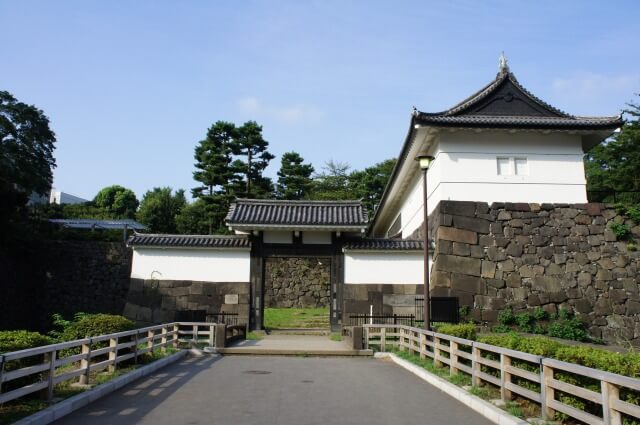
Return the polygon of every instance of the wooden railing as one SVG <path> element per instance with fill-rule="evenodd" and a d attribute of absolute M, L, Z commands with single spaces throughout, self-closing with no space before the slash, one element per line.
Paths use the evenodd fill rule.
<path fill-rule="evenodd" d="M 49 402 L 53 399 L 55 386 L 63 382 L 72 381 L 82 384 L 89 384 L 90 373 L 107 369 L 113 373 L 119 364 L 129 361 L 135 363 L 141 355 L 158 350 L 166 351 L 167 347 L 179 348 L 181 342 L 191 345 L 204 343 L 215 346 L 215 323 L 176 322 L 77 340 L 13 352 L 0 354 L 0 404 L 38 392 Z"/>
<path fill-rule="evenodd" d="M 631 419 L 640 419 L 640 406 L 620 399 L 621 392 L 640 391 L 640 380 L 574 364 L 495 346 L 411 327 L 399 325 L 364 325 L 364 339 L 366 346 L 378 344 L 382 352 L 392 345 L 401 350 L 407 350 L 418 355 L 422 358 L 431 358 L 437 367 L 448 367 L 451 374 L 465 373 L 470 376 L 474 387 L 487 383 L 495 386 L 499 389 L 502 400 L 507 401 L 517 395 L 540 405 L 543 420 L 553 419 L 557 411 L 587 424 L 600 425 L 622 425 L 624 415 Z M 602 411 L 601 417 L 569 405 L 559 399 L 558 391 L 601 407 Z M 600 392 L 557 379 L 559 374 L 580 379 L 599 381 Z"/>

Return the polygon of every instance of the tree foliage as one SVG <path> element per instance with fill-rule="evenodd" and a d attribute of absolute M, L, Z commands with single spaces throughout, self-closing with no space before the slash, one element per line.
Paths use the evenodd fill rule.
<path fill-rule="evenodd" d="M 322 171 L 314 176 L 313 186 L 310 198 L 316 200 L 343 200 L 354 199 L 351 191 L 349 187 L 349 173 L 350 165 L 346 163 L 329 160 L 322 169 Z"/>
<path fill-rule="evenodd" d="M 206 203 L 201 198 L 192 203 L 184 206 L 176 218 L 176 226 L 178 234 L 206 234 L 210 233 L 210 221 Z M 211 229 L 217 233 L 223 233 L 227 230 L 218 228 Z"/>
<path fill-rule="evenodd" d="M 640 103 L 630 102 L 624 112 L 631 117 L 617 134 L 608 141 L 593 148 L 585 157 L 585 166 L 589 190 L 598 191 L 640 191 Z"/>
<path fill-rule="evenodd" d="M 0 214 L 5 217 L 14 213 L 16 208 L 24 205 L 29 195 L 34 192 L 43 195 L 50 190 L 52 182 L 52 173 L 56 163 L 53 155 L 56 139 L 54 132 L 49 128 L 49 121 L 44 112 L 33 106 L 20 102 L 8 92 L 0 90 L 0 200 Z"/>
<path fill-rule="evenodd" d="M 303 199 L 309 196 L 313 183 L 311 176 L 314 171 L 312 164 L 304 164 L 304 159 L 297 153 L 292 151 L 283 154 L 281 161 L 281 166 L 278 172 L 278 183 L 276 189 L 276 197 L 279 199 L 296 200 Z"/>
<path fill-rule="evenodd" d="M 269 143 L 263 138 L 262 131 L 262 126 L 258 125 L 255 121 L 248 121 L 237 129 L 237 136 L 232 144 L 233 153 L 237 158 L 232 165 L 240 180 L 235 186 L 235 192 L 239 197 L 250 198 L 267 198 L 272 196 L 273 190 L 273 184 L 270 178 L 263 176 L 263 172 L 274 157 L 268 150 Z"/>
<path fill-rule="evenodd" d="M 176 233 L 177 229 L 176 218 L 180 213 L 186 204 L 186 200 L 184 190 L 178 190 L 173 194 L 171 187 L 157 187 L 152 190 L 145 193 L 136 216 L 138 221 L 148 226 L 149 230 L 156 233 Z"/>
<path fill-rule="evenodd" d="M 100 190 L 94 199 L 93 202 L 97 207 L 102 209 L 113 218 L 118 219 L 131 219 L 135 218 L 136 211 L 138 207 L 139 203 L 133 191 L 122 186 L 118 185 L 111 185 Z"/>
<path fill-rule="evenodd" d="M 388 159 L 369 167 L 361 171 L 354 171 L 349 177 L 349 184 L 350 190 L 354 195 L 353 199 L 361 199 L 365 207 L 371 216 L 381 199 L 382 195 L 396 163 L 396 159 Z"/>

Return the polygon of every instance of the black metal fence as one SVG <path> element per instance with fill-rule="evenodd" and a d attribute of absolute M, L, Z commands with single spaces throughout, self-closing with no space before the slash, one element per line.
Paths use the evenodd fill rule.
<path fill-rule="evenodd" d="M 430 318 L 431 322 L 455 323 L 459 323 L 459 301 L 457 297 L 430 297 Z M 424 321 L 424 297 L 415 297 L 415 316 L 417 321 Z"/>
<path fill-rule="evenodd" d="M 359 314 L 349 315 L 349 322 L 345 325 L 352 326 L 359 326 L 370 323 L 379 324 L 389 324 L 398 325 L 415 326 L 415 315 L 403 315 L 391 314 L 381 315 Z"/>
<path fill-rule="evenodd" d="M 614 203 L 621 203 L 636 204 L 640 203 L 640 191 L 624 191 L 605 190 L 601 191 L 587 191 L 587 197 L 589 202 Z"/>
<path fill-rule="evenodd" d="M 207 313 L 206 310 L 187 310 L 183 311 L 177 311 L 175 317 L 175 321 L 186 322 L 198 322 L 217 323 L 229 325 L 238 325 L 238 313 Z"/>
<path fill-rule="evenodd" d="M 211 313 L 206 315 L 206 322 L 212 323 L 225 324 L 231 326 L 238 325 L 238 313 Z"/>

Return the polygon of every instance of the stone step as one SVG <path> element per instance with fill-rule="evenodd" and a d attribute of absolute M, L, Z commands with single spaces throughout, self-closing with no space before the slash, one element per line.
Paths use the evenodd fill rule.
<path fill-rule="evenodd" d="M 320 335 L 327 336 L 331 334 L 331 330 L 327 328 L 280 328 L 276 329 L 272 329 L 266 330 L 267 334 L 284 335 Z"/>

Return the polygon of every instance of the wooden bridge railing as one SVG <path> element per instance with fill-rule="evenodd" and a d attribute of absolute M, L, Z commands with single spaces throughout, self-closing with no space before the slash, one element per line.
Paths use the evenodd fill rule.
<path fill-rule="evenodd" d="M 382 352 L 392 345 L 416 354 L 423 358 L 431 358 L 437 367 L 448 367 L 451 375 L 462 373 L 469 375 L 475 387 L 487 383 L 499 388 L 502 400 L 507 401 L 518 395 L 540 405 L 543 419 L 553 419 L 556 411 L 589 425 L 622 425 L 624 415 L 631 419 L 640 419 L 640 406 L 620 399 L 620 394 L 632 391 L 640 391 L 640 380 L 604 371 L 531 354 L 407 326 L 397 325 L 374 325 L 364 325 L 364 340 L 366 345 L 379 345 Z M 602 415 L 598 416 L 563 402 L 558 396 L 559 392 L 573 396 L 601 407 Z M 557 379 L 559 375 L 574 377 L 576 383 L 581 377 L 599 382 L 600 392 Z"/>
<path fill-rule="evenodd" d="M 76 381 L 82 384 L 89 384 L 90 373 L 107 369 L 114 372 L 119 364 L 128 361 L 137 362 L 139 356 L 159 349 L 165 352 L 168 347 L 178 348 L 180 343 L 215 345 L 216 324 L 195 322 L 176 322 L 167 324 L 153 326 L 122 332 L 71 341 L 8 353 L 0 354 L 0 404 L 38 392 L 49 402 L 53 399 L 55 386 L 65 381 Z"/>

